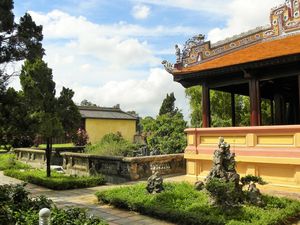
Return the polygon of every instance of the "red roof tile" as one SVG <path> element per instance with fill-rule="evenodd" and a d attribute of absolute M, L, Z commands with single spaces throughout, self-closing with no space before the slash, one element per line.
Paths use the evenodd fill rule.
<path fill-rule="evenodd" d="M 201 71 L 231 66 L 241 64 L 258 61 L 284 56 L 300 53 L 300 35 L 296 35 L 274 40 L 260 43 L 250 46 L 246 48 L 235 51 L 219 57 L 206 62 L 205 62 L 179 70 L 175 70 L 173 73 L 174 75 L 179 74 L 184 74 Z"/>

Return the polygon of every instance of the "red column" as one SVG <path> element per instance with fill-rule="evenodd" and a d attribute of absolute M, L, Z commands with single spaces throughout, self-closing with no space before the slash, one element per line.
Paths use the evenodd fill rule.
<path fill-rule="evenodd" d="M 261 112 L 260 107 L 261 103 L 260 98 L 260 94 L 259 81 L 256 79 L 252 77 L 249 81 L 249 87 L 250 105 L 250 114 L 251 112 L 250 125 L 253 126 L 260 126 L 261 124 Z"/>
<path fill-rule="evenodd" d="M 205 128 L 210 127 L 210 98 L 209 89 L 207 85 L 207 84 L 204 83 L 202 86 L 202 127 Z"/>

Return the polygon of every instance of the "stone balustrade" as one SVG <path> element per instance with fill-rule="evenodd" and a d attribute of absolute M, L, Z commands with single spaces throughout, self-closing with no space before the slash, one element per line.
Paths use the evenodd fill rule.
<path fill-rule="evenodd" d="M 75 175 L 91 175 L 97 173 L 105 175 L 107 180 L 114 183 L 137 180 L 147 178 L 151 175 L 157 170 L 161 175 L 178 174 L 184 174 L 186 166 L 183 154 L 175 154 L 154 156 L 136 157 L 101 156 L 78 153 L 62 153 L 63 161 L 63 166 L 67 173 Z"/>
<path fill-rule="evenodd" d="M 93 155 L 81 153 L 67 152 L 60 152 L 59 154 L 53 149 L 51 159 L 51 165 L 62 165 L 66 173 L 73 175 L 90 175 L 98 173 L 105 175 L 107 180 L 114 183 L 137 180 L 147 178 L 157 171 L 162 175 L 181 174 L 185 174 L 186 170 L 186 166 L 184 156 L 183 154 L 176 154 L 152 156 L 136 157 L 103 156 Z M 17 148 L 19 149 L 14 149 L 17 159 L 24 162 L 29 163 L 35 167 L 41 168 L 46 166 L 46 161 L 45 150 L 41 150 L 26 148 Z"/>

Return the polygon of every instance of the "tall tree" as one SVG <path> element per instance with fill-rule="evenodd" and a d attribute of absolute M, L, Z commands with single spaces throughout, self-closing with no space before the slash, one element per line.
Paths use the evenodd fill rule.
<path fill-rule="evenodd" d="M 27 13 L 21 18 L 19 24 L 14 22 L 13 5 L 13 0 L 2 0 L 0 3 L 0 64 L 3 68 L 5 64 L 20 60 L 27 59 L 31 60 L 38 57 L 42 57 L 44 54 L 44 50 L 41 42 L 43 38 L 42 31 L 42 26 L 37 26 L 32 19 L 31 16 Z M 0 88 L 4 89 L 8 80 L 13 74 L 9 74 L 4 70 L 0 70 Z"/>
<path fill-rule="evenodd" d="M 59 117 L 61 121 L 65 134 L 70 137 L 74 135 L 79 127 L 80 127 L 81 117 L 78 108 L 72 99 L 74 95 L 74 91 L 68 88 L 63 87 L 63 88 L 58 99 L 58 107 L 57 105 Z"/>
<path fill-rule="evenodd" d="M 55 97 L 55 83 L 53 80 L 52 71 L 42 59 L 37 59 L 33 61 L 25 61 L 24 65 L 21 72 L 20 79 L 25 98 L 27 98 L 31 108 L 30 112 L 32 116 L 37 119 L 38 125 L 37 132 L 46 139 L 47 145 L 46 151 L 47 165 L 47 176 L 50 177 L 51 176 L 50 165 L 52 146 L 52 138 L 61 135 L 63 131 L 61 120 L 60 122 L 57 106 L 58 106 L 57 101 Z"/>
<path fill-rule="evenodd" d="M 202 105 L 202 87 L 200 86 L 195 86 L 193 87 L 187 88 L 185 91 L 186 97 L 188 98 L 190 107 L 190 122 L 192 127 L 201 127 L 202 125 L 202 111 L 201 113 Z"/>
<path fill-rule="evenodd" d="M 4 96 L 3 101 L 3 106 L 1 110 L 1 119 L 3 123 L 0 127 L 0 145 L 6 146 L 8 151 L 12 147 L 31 147 L 33 143 L 34 135 L 34 127 L 36 123 L 33 118 L 31 118 L 27 112 L 29 108 L 29 106 L 26 101 L 24 97 L 22 92 L 17 92 L 12 88 L 8 88 Z"/>
<path fill-rule="evenodd" d="M 12 89 L 7 90 L 6 87 L 10 77 L 19 74 L 16 72 L 12 73 L 7 71 L 6 69 L 9 64 L 13 62 L 22 60 L 27 58 L 32 60 L 36 57 L 42 57 L 44 54 L 44 50 L 41 43 L 43 38 L 42 31 L 42 26 L 37 26 L 33 21 L 30 15 L 26 13 L 22 18 L 21 16 L 19 24 L 14 22 L 13 4 L 13 0 L 1 0 L 0 3 L 0 126 L 0 132 L 2 137 L 1 140 L 11 145 L 16 145 L 16 140 L 20 138 L 20 133 L 29 134 L 32 126 L 28 126 L 29 121 L 32 121 L 25 115 L 27 106 L 23 100 L 20 93 L 17 93 Z"/>
<path fill-rule="evenodd" d="M 163 101 L 159 111 L 159 115 L 163 115 L 168 113 L 172 115 L 175 115 L 179 109 L 175 108 L 175 103 L 176 97 L 175 99 L 174 93 L 172 93 L 169 95 L 168 93 L 165 99 Z"/>

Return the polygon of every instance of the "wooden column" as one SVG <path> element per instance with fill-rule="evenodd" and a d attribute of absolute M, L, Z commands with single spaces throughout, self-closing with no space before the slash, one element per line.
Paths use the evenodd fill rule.
<path fill-rule="evenodd" d="M 298 118 L 298 123 L 300 123 L 300 75 L 298 75 L 298 106 L 297 110 L 298 108 L 298 112 L 297 115 L 298 113 L 298 117 L 297 120 Z"/>
<path fill-rule="evenodd" d="M 250 115 L 251 113 L 250 124 L 252 126 L 260 126 L 261 124 L 261 112 L 260 107 L 261 103 L 260 98 L 260 93 L 259 82 L 255 77 L 251 77 L 249 81 L 249 87 L 250 105 Z"/>
<path fill-rule="evenodd" d="M 232 127 L 235 127 L 236 125 L 236 121 L 235 106 L 235 94 L 233 93 L 231 93 L 231 109 L 232 123 Z"/>
<path fill-rule="evenodd" d="M 275 124 L 274 121 L 274 100 L 272 99 L 270 99 L 271 114 L 271 124 L 274 125 Z"/>
<path fill-rule="evenodd" d="M 202 127 L 205 128 L 210 127 L 210 96 L 209 89 L 206 83 L 205 82 L 202 86 Z"/>

